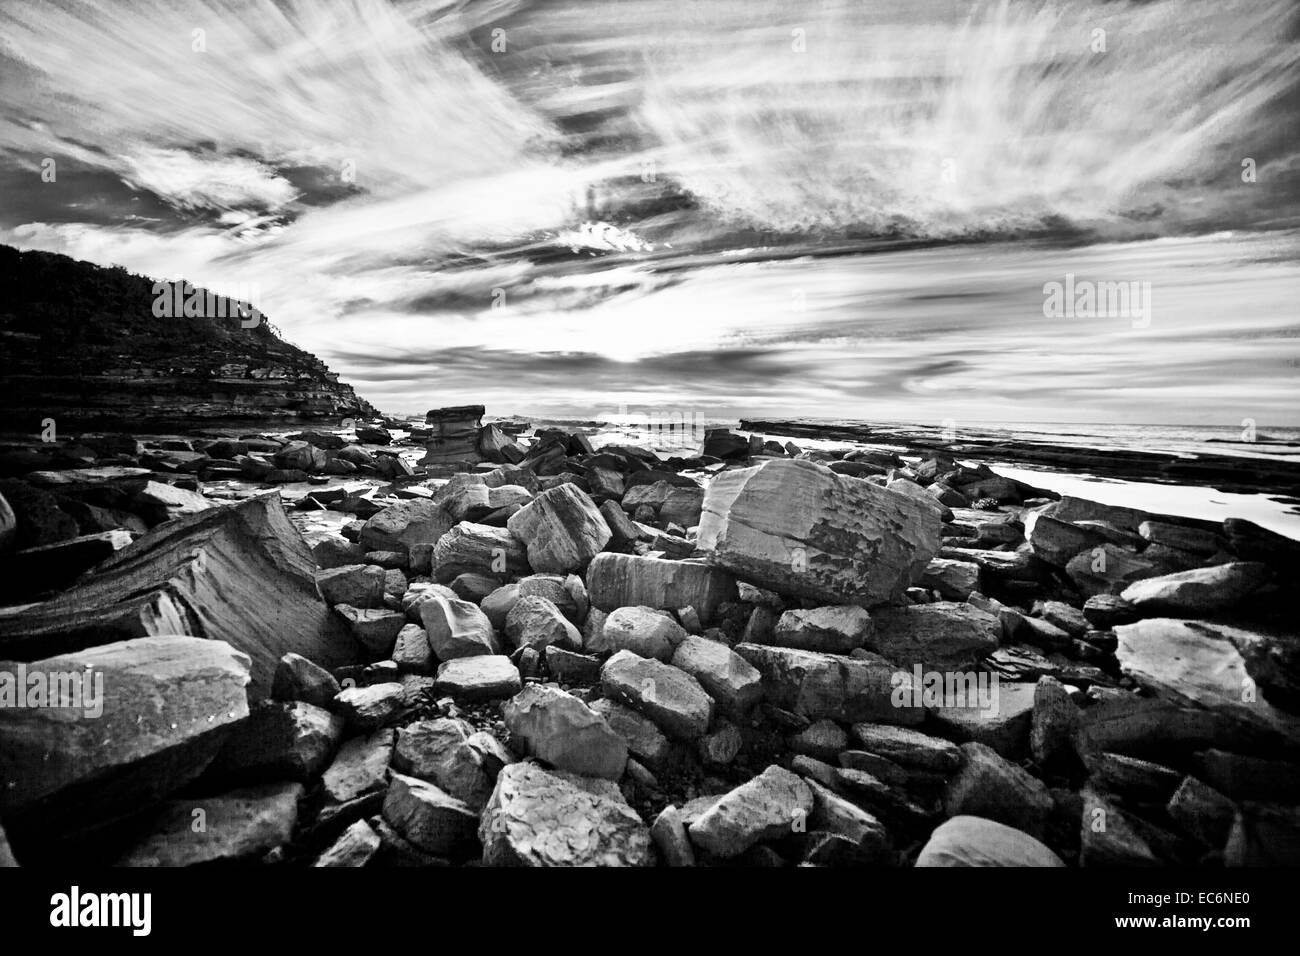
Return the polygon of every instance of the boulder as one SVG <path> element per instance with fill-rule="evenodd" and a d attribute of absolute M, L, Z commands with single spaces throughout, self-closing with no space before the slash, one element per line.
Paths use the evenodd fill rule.
<path fill-rule="evenodd" d="M 505 627 L 506 635 L 514 647 L 529 647 L 539 652 L 551 644 L 557 644 L 572 650 L 579 650 L 583 647 L 581 633 L 560 611 L 554 603 L 544 597 L 531 596 L 518 598 L 507 615 Z"/>
<path fill-rule="evenodd" d="M 919 867 L 1065 867 L 1064 863 L 1051 849 L 1024 831 L 980 816 L 960 815 L 951 818 L 934 830 L 914 864 Z"/>
<path fill-rule="evenodd" d="M 564 773 L 546 770 L 534 762 L 522 762 L 503 768 L 479 827 L 479 838 L 483 846 L 483 865 L 493 866 L 567 867 L 576 866 L 651 866 L 654 862 L 649 829 L 612 784 L 600 786 L 608 781 L 590 781 Z"/>
<path fill-rule="evenodd" d="M 385 551 L 408 553 L 413 545 L 436 542 L 456 524 L 447 512 L 432 500 L 410 499 L 390 505 L 368 519 L 362 527 L 359 544 L 366 552 Z"/>
<path fill-rule="evenodd" d="M 223 642 L 172 636 L 156 636 L 109 644 L 23 665 L 7 665 L 0 677 L 0 698 L 21 693 L 25 706 L 0 706 L 0 804 L 0 813 L 14 839 L 70 838 L 123 818 L 163 798 L 197 777 L 218 753 L 234 725 L 249 715 L 246 693 L 250 669 L 249 657 Z M 38 686 L 54 691 L 43 701 L 32 696 Z M 56 695 L 59 701 L 80 706 L 48 706 Z"/>
<path fill-rule="evenodd" d="M 988 747 L 978 743 L 966 743 L 961 746 L 964 764 L 949 782 L 944 801 L 948 816 L 973 815 L 1016 826 L 1037 839 L 1042 837 L 1054 804 L 1044 784 L 1021 768 L 1000 756 Z"/>
<path fill-rule="evenodd" d="M 895 707 L 893 695 L 898 667 L 880 659 L 870 660 L 779 647 L 742 643 L 733 649 L 761 673 L 765 700 L 772 704 L 812 720 L 827 718 L 843 722 L 867 721 L 913 725 L 921 723 L 926 716 L 923 707 Z"/>
<path fill-rule="evenodd" d="M 345 740 L 322 777 L 323 807 L 321 814 L 322 821 L 342 808 L 353 807 L 364 813 L 377 811 L 387 784 L 388 768 L 394 752 L 394 731 L 389 727 Z"/>
<path fill-rule="evenodd" d="M 438 583 L 448 583 L 463 573 L 475 573 L 493 577 L 502 581 L 531 573 L 524 546 L 508 529 L 462 521 L 438 539 L 431 555 L 432 576 Z"/>
<path fill-rule="evenodd" d="M 289 842 L 297 823 L 299 803 L 303 795 L 303 785 L 299 783 L 275 783 L 231 791 L 218 796 L 180 799 L 166 803 L 156 816 L 148 834 L 116 862 L 119 867 L 179 867 L 222 862 L 253 862 L 269 851 Z M 202 811 L 203 827 L 196 826 L 196 811 Z"/>
<path fill-rule="evenodd" d="M 586 582 L 592 606 L 608 612 L 627 606 L 644 606 L 664 610 L 693 606 L 703 622 L 711 622 L 720 604 L 737 599 L 735 581 L 724 572 L 693 561 L 664 560 L 634 555 L 603 553 L 594 558 L 587 570 Z"/>
<path fill-rule="evenodd" d="M 273 679 L 271 698 L 281 701 L 300 701 L 328 710 L 341 688 L 332 674 L 298 654 L 288 653 L 278 663 Z"/>
<path fill-rule="evenodd" d="M 395 681 L 388 681 L 361 687 L 347 686 L 335 697 L 334 709 L 343 715 L 351 728 L 362 731 L 372 731 L 394 720 L 406 710 L 407 704 L 405 689 L 402 684 Z"/>
<path fill-rule="evenodd" d="M 773 765 L 759 775 L 726 794 L 689 825 L 688 832 L 692 843 L 717 857 L 728 858 L 738 856 L 757 843 L 781 838 L 796 832 L 806 832 L 808 818 L 814 808 L 813 790 L 803 779 L 783 768 Z"/>
<path fill-rule="evenodd" d="M 677 753 L 677 748 L 653 721 L 628 707 L 606 698 L 599 698 L 590 704 L 591 709 L 605 719 L 612 729 L 626 740 L 630 754 L 647 767 L 655 771 L 667 769 Z"/>
<path fill-rule="evenodd" d="M 424 852 L 441 857 L 462 857 L 473 854 L 476 848 L 477 814 L 467 805 L 430 782 L 394 772 L 382 808 L 383 818 L 402 837 Z"/>
<path fill-rule="evenodd" d="M 746 716 L 763 697 L 762 676 L 749 662 L 723 643 L 692 635 L 684 638 L 674 651 L 669 663 L 695 678 L 705 690 L 717 703 L 720 710 L 735 718 Z"/>
<path fill-rule="evenodd" d="M 470 656 L 500 654 L 501 648 L 490 620 L 480 608 L 466 601 L 450 599 L 435 593 L 419 603 L 420 614 L 430 649 L 440 662 Z"/>
<path fill-rule="evenodd" d="M 623 607 L 612 611 L 605 620 L 602 633 L 606 644 L 612 651 L 628 650 L 642 657 L 652 657 L 664 662 L 669 662 L 677 648 L 687 636 L 685 629 L 668 613 L 647 607 Z"/>
<path fill-rule="evenodd" d="M 415 722 L 400 729 L 391 763 L 395 770 L 433 783 L 477 812 L 481 811 L 490 796 L 501 768 L 515 760 L 495 739 L 483 732 L 476 732 L 466 722 L 449 717 Z"/>
<path fill-rule="evenodd" d="M 949 601 L 965 601 L 971 593 L 981 590 L 980 565 L 972 561 L 956 560 L 948 558 L 937 557 L 930 561 L 920 582 L 920 586 L 937 592 L 942 599 Z"/>
<path fill-rule="evenodd" d="M 780 646 L 836 654 L 846 654 L 867 644 L 873 628 L 871 615 L 855 604 L 785 611 L 775 625 L 772 642 Z"/>
<path fill-rule="evenodd" d="M 1040 559 L 1057 567 L 1064 568 L 1074 557 L 1082 552 L 1106 543 L 1106 537 L 1095 530 L 1078 526 L 1045 513 L 1032 511 L 1026 514 L 1024 521 L 1025 527 L 1024 534 L 1033 554 Z"/>
<path fill-rule="evenodd" d="M 336 605 L 335 610 L 348 625 L 354 638 L 363 647 L 370 660 L 384 660 L 390 658 L 399 632 L 406 623 L 406 617 L 402 611 L 377 608 L 355 608 L 345 604 Z"/>
<path fill-rule="evenodd" d="M 614 731 L 604 719 L 576 697 L 555 687 L 531 684 L 504 705 L 502 713 L 512 740 L 523 745 L 525 752 L 557 768 L 584 776 L 620 780 L 627 761 L 628 748 L 626 740 Z"/>
<path fill-rule="evenodd" d="M 612 656 L 602 668 L 601 679 L 605 696 L 628 705 L 654 721 L 668 736 L 687 741 L 698 739 L 706 732 L 713 715 L 714 703 L 695 678 L 680 669 L 653 659 L 642 658 L 624 649 Z"/>
<path fill-rule="evenodd" d="M 928 604 L 877 609 L 872 616 L 874 626 L 865 645 L 893 662 L 909 667 L 919 663 L 925 670 L 948 670 L 975 663 L 997 649 L 1002 635 L 1002 625 L 997 617 L 969 604 L 952 602 L 937 602 Z"/>
<path fill-rule="evenodd" d="M 508 657 L 501 655 L 482 655 L 455 659 L 442 664 L 438 670 L 435 687 L 437 691 L 465 701 L 489 700 L 511 697 L 521 689 L 522 681 L 518 670 Z"/>
<path fill-rule="evenodd" d="M 543 492 L 509 518 L 506 528 L 525 544 L 529 564 L 535 571 L 547 573 L 565 573 L 583 571 L 595 555 L 601 552 L 610 539 L 612 533 L 596 505 L 587 494 L 572 484 L 567 483 Z"/>
<path fill-rule="evenodd" d="M 1125 588 L 1119 597 L 1136 608 L 1139 614 L 1175 617 L 1192 617 L 1206 615 L 1235 606 L 1269 582 L 1273 576 L 1268 566 L 1257 562 L 1232 562 L 1210 567 L 1198 568 L 1138 581 Z"/>
<path fill-rule="evenodd" d="M 909 728 L 879 724 L 858 723 L 853 725 L 853 734 L 865 751 L 887 759 L 902 766 L 946 775 L 957 769 L 963 760 L 958 746 L 949 741 Z"/>
<path fill-rule="evenodd" d="M 353 564 L 316 572 L 315 578 L 316 588 L 322 599 L 331 606 L 343 604 L 358 608 L 382 608 L 386 579 L 383 568 L 368 564 Z"/>
<path fill-rule="evenodd" d="M 815 832 L 820 831 L 837 835 L 850 842 L 855 849 L 856 862 L 870 863 L 885 862 L 890 843 L 889 833 L 879 819 L 869 812 L 834 792 L 827 786 L 815 780 L 805 779 L 814 797 L 813 809 L 808 821 L 809 830 Z"/>
<path fill-rule="evenodd" d="M 831 604 L 859 604 L 867 607 L 901 600 L 905 590 L 919 579 L 940 545 L 940 519 L 933 508 L 904 494 L 894 493 L 865 481 L 841 476 L 810 460 L 771 460 L 754 468 L 724 472 L 715 478 L 707 490 L 696 544 L 714 564 L 758 586 Z"/>
<path fill-rule="evenodd" d="M 357 662 L 361 652 L 344 625 L 319 598 L 314 580 L 315 562 L 300 534 L 289 521 L 277 493 L 185 516 L 152 531 L 107 560 L 63 594 L 47 602 L 0 616 L 0 658 L 29 660 L 127 639 L 163 634 L 184 634 L 228 643 L 251 658 L 250 699 L 266 698 L 279 660 L 287 652 L 297 653 L 328 669 Z"/>
<path fill-rule="evenodd" d="M 333 756 L 341 740 L 344 728 L 344 719 L 322 708 L 303 702 L 263 701 L 253 708 L 249 717 L 233 730 L 212 765 L 211 770 L 225 777 L 242 782 L 269 782 L 291 780 L 307 783 L 319 775 Z"/>
<path fill-rule="evenodd" d="M 1121 592 L 1132 582 L 1162 574 L 1166 569 L 1154 561 L 1112 544 L 1107 543 L 1094 546 L 1077 554 L 1067 562 L 1065 570 L 1077 588 L 1087 596 L 1107 593 L 1116 594 Z"/>
<path fill-rule="evenodd" d="M 380 848 L 380 837 L 365 820 L 357 820 L 327 849 L 313 863 L 313 867 L 342 868 L 359 868 L 368 864 Z"/>

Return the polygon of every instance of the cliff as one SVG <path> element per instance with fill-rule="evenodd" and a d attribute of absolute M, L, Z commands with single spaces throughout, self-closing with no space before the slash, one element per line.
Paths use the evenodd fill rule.
<path fill-rule="evenodd" d="M 376 415 L 375 411 L 318 358 L 282 340 L 268 321 L 240 320 L 226 298 L 210 297 L 228 317 L 172 317 L 155 315 L 154 280 L 117 267 L 106 268 L 61 255 L 0 246 L 0 352 L 5 356 L 0 381 L 0 406 L 6 410 L 5 432 L 37 433 L 43 419 L 54 418 L 60 429 L 192 430 L 197 427 L 265 427 L 270 424 L 302 424 Z"/>

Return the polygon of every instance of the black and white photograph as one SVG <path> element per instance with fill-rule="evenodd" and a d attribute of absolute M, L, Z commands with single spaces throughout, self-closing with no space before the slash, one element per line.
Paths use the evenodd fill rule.
<path fill-rule="evenodd" d="M 491 868 L 718 868 L 757 888 L 781 870 L 862 869 L 857 886 L 923 887 L 928 867 L 1107 872 L 1112 894 L 1088 912 L 1101 936 L 1167 927 L 1230 937 L 1253 924 L 1234 872 L 1300 863 L 1300 6 L 1290 0 L 4 0 L 0 5 L 0 866 L 49 870 L 63 886 L 33 922 L 149 935 L 147 907 L 57 874 L 185 868 L 153 886 L 214 870 L 309 893 L 316 868 L 433 869 L 427 885 L 506 893 Z M 1179 873 L 1221 892 L 1133 879 L 1136 868 Z M 678 895 L 686 877 L 658 871 L 646 892 Z"/>

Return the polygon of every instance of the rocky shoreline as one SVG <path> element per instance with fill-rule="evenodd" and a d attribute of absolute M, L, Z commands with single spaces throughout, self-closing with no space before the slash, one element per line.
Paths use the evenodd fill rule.
<path fill-rule="evenodd" d="M 422 424 L 382 420 L 300 433 L 151 438 L 94 432 L 0 451 L 0 861 L 37 865 L 46 857 L 135 866 L 235 862 L 287 866 L 798 866 L 1247 866 L 1300 863 L 1300 644 L 1294 623 L 1300 544 L 1238 518 L 1214 523 L 1109 506 L 1036 489 L 979 463 L 987 449 L 815 450 L 722 430 L 707 434 L 701 453 L 669 458 L 626 444 L 594 448 L 583 433 L 481 423 L 481 405 L 432 410 Z"/>

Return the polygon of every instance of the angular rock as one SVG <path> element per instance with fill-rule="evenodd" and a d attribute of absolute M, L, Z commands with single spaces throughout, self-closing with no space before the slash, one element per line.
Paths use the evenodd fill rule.
<path fill-rule="evenodd" d="M 612 729 L 626 740 L 630 754 L 653 771 L 661 771 L 668 768 L 678 750 L 653 721 L 630 708 L 609 699 L 602 698 L 591 702 L 591 709 L 605 719 Z"/>
<path fill-rule="evenodd" d="M 951 818 L 934 830 L 916 861 L 916 867 L 1065 867 L 1064 863 L 1052 850 L 1028 833 L 996 821 L 973 815 L 959 815 Z"/>
<path fill-rule="evenodd" d="M 867 645 L 873 629 L 872 617 L 864 610 L 856 605 L 843 605 L 784 611 L 775 626 L 771 641 L 780 646 L 834 654 L 846 654 L 855 649 Z"/>
<path fill-rule="evenodd" d="M 688 834 L 680 812 L 675 806 L 670 805 L 660 812 L 651 827 L 651 836 L 666 864 L 670 867 L 692 867 L 696 865 L 694 850 L 689 840 Z"/>
<path fill-rule="evenodd" d="M 1224 864 L 1228 867 L 1294 867 L 1300 864 L 1300 809 L 1293 806 L 1284 807 L 1261 804 L 1247 804 L 1238 810 L 1224 850 Z"/>
<path fill-rule="evenodd" d="M 507 528 L 526 545 L 529 563 L 535 571 L 547 573 L 566 573 L 584 570 L 595 555 L 601 552 L 610 539 L 611 532 L 600 512 L 587 494 L 571 484 L 563 484 L 542 493 L 509 518 Z"/>
<path fill-rule="evenodd" d="M 484 655 L 455 659 L 442 664 L 438 670 L 435 687 L 438 691 L 466 701 L 486 700 L 506 698 L 518 693 L 522 686 L 522 681 L 518 670 L 508 657 L 500 655 Z"/>
<path fill-rule="evenodd" d="M 1232 828 L 1236 811 L 1236 805 L 1221 793 L 1191 776 L 1186 776 L 1168 803 L 1166 809 L 1170 817 L 1186 832 L 1206 847 L 1217 849 L 1224 847 Z"/>
<path fill-rule="evenodd" d="M 1135 607 L 1140 614 L 1148 616 L 1195 617 L 1235 606 L 1272 579 L 1272 573 L 1266 565 L 1256 562 L 1232 562 L 1210 567 L 1194 569 L 1142 580 L 1129 585 L 1120 597 Z"/>
<path fill-rule="evenodd" d="M 877 609 L 873 614 L 874 627 L 865 645 L 892 661 L 905 667 L 918 663 L 926 670 L 948 670 L 974 663 L 996 650 L 1002 636 L 1002 627 L 998 618 L 969 604 L 950 602 L 937 602 L 929 604 Z"/>
<path fill-rule="evenodd" d="M 671 664 L 693 677 L 717 703 L 721 711 L 737 718 L 746 716 L 763 697 L 762 676 L 749 662 L 722 643 L 690 634 L 678 645 L 671 658 Z"/>
<path fill-rule="evenodd" d="M 920 581 L 922 587 L 936 591 L 943 600 L 964 602 L 972 592 L 981 590 L 980 565 L 974 562 L 937 557 L 930 561 Z"/>
<path fill-rule="evenodd" d="M 693 843 L 717 857 L 736 857 L 755 844 L 806 830 L 808 818 L 814 808 L 813 792 L 809 784 L 789 771 L 773 764 L 761 774 L 726 794 L 689 825 L 688 832 Z"/>
<path fill-rule="evenodd" d="M 1160 865 L 1161 861 L 1156 857 L 1147 841 L 1119 805 L 1099 793 L 1093 787 L 1085 787 L 1082 792 L 1083 808 L 1080 826 L 1080 866 L 1140 867 Z"/>
<path fill-rule="evenodd" d="M 927 707 L 927 712 L 937 729 L 960 741 L 972 741 L 984 744 L 1005 757 L 1019 759 L 1028 749 L 1036 689 L 1034 684 L 1022 682 L 1000 682 L 994 687 L 987 687 L 989 700 L 983 699 L 978 685 L 972 690 L 968 684 L 960 688 L 956 695 L 945 690 L 942 705 L 936 708 Z"/>
<path fill-rule="evenodd" d="M 1025 517 L 1025 536 L 1034 555 L 1040 559 L 1057 567 L 1065 568 L 1070 560 L 1080 553 L 1106 543 L 1106 538 L 1097 531 L 1076 525 L 1041 512 L 1029 512 Z"/>
<path fill-rule="evenodd" d="M 354 638 L 364 649 L 371 659 L 383 660 L 390 657 L 400 630 L 405 626 L 406 616 L 402 611 L 376 608 L 356 608 L 345 604 L 335 605 L 335 611 L 347 624 Z"/>
<path fill-rule="evenodd" d="M 333 756 L 341 740 L 344 728 L 344 719 L 319 707 L 299 701 L 293 702 L 264 701 L 253 708 L 249 718 L 235 727 L 211 767 L 212 771 L 239 782 L 269 782 L 291 780 L 306 783 L 318 776 Z"/>
<path fill-rule="evenodd" d="M 479 826 L 479 838 L 483 846 L 483 864 L 489 866 L 651 866 L 654 861 L 649 830 L 612 785 L 607 789 L 567 774 L 549 771 L 530 761 L 507 766 L 501 773 Z"/>
<path fill-rule="evenodd" d="M 582 635 L 575 626 L 567 620 L 556 605 L 546 598 L 530 596 L 520 598 L 511 608 L 506 618 L 505 631 L 508 639 L 516 647 L 532 648 L 539 652 L 552 643 L 574 650 L 582 649 Z"/>
<path fill-rule="evenodd" d="M 385 551 L 409 553 L 414 545 L 438 542 L 455 524 L 448 513 L 432 500 L 411 499 L 391 505 L 367 519 L 361 530 L 359 544 L 366 552 Z"/>
<path fill-rule="evenodd" d="M 273 679 L 271 698 L 281 701 L 301 701 L 328 710 L 341 688 L 332 674 L 298 654 L 286 653 L 278 664 Z"/>
<path fill-rule="evenodd" d="M 508 529 L 461 521 L 438 539 L 431 554 L 432 575 L 438 583 L 448 583 L 463 573 L 477 573 L 503 580 L 531 573 L 524 546 Z"/>
<path fill-rule="evenodd" d="M 426 674 L 433 671 L 437 662 L 428 639 L 428 632 L 424 628 L 414 624 L 405 624 L 399 632 L 392 653 L 392 659 L 398 666 L 400 672 Z"/>
<path fill-rule="evenodd" d="M 504 631 L 508 614 L 520 597 L 518 583 L 504 585 L 498 588 L 484 598 L 479 605 L 482 611 L 486 614 L 494 629 Z"/>
<path fill-rule="evenodd" d="M 1088 622 L 1098 628 L 1109 629 L 1117 625 L 1131 623 L 1139 618 L 1136 608 L 1117 595 L 1107 594 L 1096 594 L 1086 600 L 1082 612 Z"/>
<path fill-rule="evenodd" d="M 387 771 L 394 752 L 394 731 L 389 727 L 364 735 L 350 738 L 342 744 L 321 780 L 326 808 L 336 808 L 382 794 L 387 785 Z"/>
<path fill-rule="evenodd" d="M 297 822 L 299 802 L 304 792 L 301 783 L 277 783 L 236 790 L 214 797 L 178 799 L 166 803 L 156 818 L 148 835 L 119 859 L 117 865 L 131 867 L 178 867 L 219 862 L 249 861 L 290 840 Z M 202 810 L 203 828 L 195 828 L 195 810 Z"/>
<path fill-rule="evenodd" d="M 278 661 L 287 652 L 297 652 L 328 669 L 357 661 L 359 654 L 355 642 L 319 597 L 314 584 L 315 563 L 299 532 L 288 522 L 278 495 L 269 495 L 183 517 L 151 532 L 107 560 L 58 598 L 0 617 L 0 658 L 29 660 L 131 638 L 178 633 L 225 642 L 248 655 L 252 662 L 250 697 L 255 700 L 267 697 Z"/>
<path fill-rule="evenodd" d="M 854 846 L 862 862 L 882 862 L 888 851 L 890 839 L 887 829 L 875 816 L 834 792 L 816 780 L 806 780 L 814 799 L 813 810 L 807 822 L 811 831 L 826 831 L 850 841 Z"/>
<path fill-rule="evenodd" d="M 925 719 L 924 709 L 917 707 L 896 707 L 894 701 L 895 675 L 899 672 L 897 666 L 881 660 L 867 660 L 793 649 L 743 643 L 733 649 L 761 673 L 765 700 L 772 704 L 812 720 L 827 718 L 841 722 L 870 721 L 916 725 Z"/>
<path fill-rule="evenodd" d="M 604 623 L 602 632 L 605 643 L 614 651 L 628 650 L 642 657 L 652 657 L 664 662 L 670 661 L 676 649 L 687 636 L 685 629 L 668 613 L 644 606 L 619 608 L 609 613 Z"/>
<path fill-rule="evenodd" d="M 147 637 L 94 648 L 21 666 L 8 664 L 0 674 L 0 695 L 25 689 L 27 704 L 34 703 L 33 687 L 50 687 L 62 702 L 81 706 L 0 706 L 0 812 L 13 839 L 69 838 L 119 820 L 164 797 L 196 778 L 216 756 L 234 726 L 248 715 L 249 658 L 225 643 L 188 637 Z"/>
<path fill-rule="evenodd" d="M 1109 543 L 1104 543 L 1092 547 L 1075 555 L 1066 565 L 1066 572 L 1079 590 L 1089 596 L 1106 593 L 1117 594 L 1132 582 L 1161 574 L 1165 569 L 1155 562 Z"/>
<path fill-rule="evenodd" d="M 491 623 L 486 614 L 478 607 L 468 601 L 448 599 L 436 593 L 419 603 L 420 613 L 430 648 L 437 659 L 444 662 L 459 658 L 500 653 L 501 647 Z"/>
<path fill-rule="evenodd" d="M 1052 810 L 1053 802 L 1044 785 L 1017 765 L 1006 760 L 988 747 L 978 743 L 962 744 L 963 766 L 950 781 L 945 796 L 945 810 L 949 816 L 970 815 L 987 818 L 1010 826 L 1014 825 L 1035 838 L 1041 838 Z"/>
<path fill-rule="evenodd" d="M 383 817 L 400 835 L 424 852 L 438 856 L 457 857 L 471 854 L 475 851 L 478 816 L 463 802 L 451 796 L 432 783 L 396 772 L 391 775 L 391 781 L 383 805 Z"/>
<path fill-rule="evenodd" d="M 940 519 L 933 509 L 912 497 L 882 489 L 868 482 L 837 475 L 824 466 L 805 460 L 770 460 L 755 468 L 723 472 L 713 480 L 706 492 L 697 543 L 715 565 L 760 586 L 830 604 L 858 604 L 869 606 L 901 600 L 904 590 L 919 579 L 940 545 Z"/>
<path fill-rule="evenodd" d="M 949 741 L 908 728 L 879 724 L 858 723 L 852 726 L 853 734 L 865 750 L 906 767 L 947 774 L 957 769 L 963 760 L 958 746 Z"/>
<path fill-rule="evenodd" d="M 1061 683 L 1051 676 L 1042 676 L 1035 685 L 1030 732 L 1030 751 L 1035 761 L 1041 766 L 1048 766 L 1067 758 L 1074 753 L 1073 742 L 1079 723 L 1079 709 Z"/>
<path fill-rule="evenodd" d="M 399 716 L 406 707 L 405 692 L 402 683 L 386 682 L 363 687 L 346 687 L 335 698 L 336 711 L 342 713 L 351 727 L 364 731 L 373 730 Z"/>
<path fill-rule="evenodd" d="M 571 651 L 554 644 L 545 647 L 544 655 L 547 671 L 555 680 L 570 684 L 589 685 L 599 684 L 602 660 L 594 655 L 586 655 Z"/>
<path fill-rule="evenodd" d="M 614 731 L 602 717 L 577 698 L 557 688 L 534 684 L 529 685 L 504 705 L 502 713 L 513 740 L 520 741 L 528 754 L 539 758 L 559 769 L 585 776 L 619 780 L 627 762 L 627 741 Z"/>
<path fill-rule="evenodd" d="M 502 757 L 497 747 L 484 747 L 485 740 L 463 721 L 447 718 L 415 722 L 399 730 L 392 761 L 393 768 L 402 773 L 432 782 L 452 796 L 462 801 L 476 812 L 481 811 L 490 796 L 501 767 L 514 761 Z"/>
<path fill-rule="evenodd" d="M 625 650 L 618 652 L 605 663 L 601 676 L 603 690 L 606 696 L 626 704 L 650 718 L 670 737 L 690 741 L 703 736 L 713 716 L 714 702 L 695 679 L 684 671 L 656 660 L 643 658 Z"/>
<path fill-rule="evenodd" d="M 711 621 L 720 605 L 736 599 L 736 584 L 728 574 L 700 563 L 650 558 L 634 555 L 603 553 L 594 558 L 587 570 L 586 581 L 593 607 L 609 612 L 621 607 L 644 606 L 662 610 L 672 610 L 687 606 L 695 607 L 703 622 Z"/>
<path fill-rule="evenodd" d="M 380 848 L 380 837 L 369 824 L 362 820 L 358 820 L 348 827 L 340 837 L 315 860 L 313 867 L 344 868 L 356 868 L 363 867 L 371 861 Z"/>

